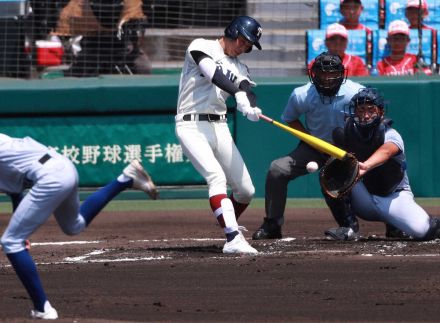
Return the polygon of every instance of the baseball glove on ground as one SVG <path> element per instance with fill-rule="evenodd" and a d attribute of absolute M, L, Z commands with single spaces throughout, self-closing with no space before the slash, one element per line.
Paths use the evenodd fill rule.
<path fill-rule="evenodd" d="M 331 197 L 336 199 L 340 198 L 349 193 L 352 188 L 359 179 L 359 164 L 356 158 L 352 154 L 348 154 L 341 160 L 332 157 L 327 161 L 325 165 L 321 170 L 319 176 L 321 186 L 326 194 Z"/>

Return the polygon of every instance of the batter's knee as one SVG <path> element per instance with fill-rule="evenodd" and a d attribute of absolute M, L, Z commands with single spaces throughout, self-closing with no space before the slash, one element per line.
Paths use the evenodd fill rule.
<path fill-rule="evenodd" d="M 250 184 L 246 185 L 245 185 L 238 191 L 234 191 L 233 194 L 235 200 L 240 203 L 245 204 L 249 204 L 252 199 L 255 193 L 255 188 L 251 182 Z"/>
<path fill-rule="evenodd" d="M 66 235 L 72 236 L 77 235 L 83 231 L 85 231 L 84 230 L 86 226 L 86 222 L 83 217 L 79 215 L 74 223 L 59 223 L 62 230 Z"/>
<path fill-rule="evenodd" d="M 226 194 L 227 190 L 227 181 L 225 177 L 221 175 L 215 174 L 214 175 L 206 177 L 207 183 L 208 184 L 209 196 L 214 196 L 220 194 Z"/>
<path fill-rule="evenodd" d="M 0 241 L 0 243 L 5 254 L 8 254 L 20 252 L 20 251 L 25 250 L 25 241 L 23 240 L 17 240 L 10 237 L 5 237 L 3 236 Z"/>

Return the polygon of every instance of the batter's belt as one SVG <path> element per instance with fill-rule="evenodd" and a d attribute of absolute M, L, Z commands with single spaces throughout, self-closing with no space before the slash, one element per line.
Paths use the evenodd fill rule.
<path fill-rule="evenodd" d="M 185 121 L 206 121 L 210 122 L 225 121 L 227 120 L 226 115 L 208 114 L 185 114 L 187 115 L 183 115 L 182 120 Z"/>

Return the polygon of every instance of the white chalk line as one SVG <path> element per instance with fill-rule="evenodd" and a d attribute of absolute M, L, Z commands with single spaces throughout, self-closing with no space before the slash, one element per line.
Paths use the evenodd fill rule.
<path fill-rule="evenodd" d="M 96 241 L 73 241 L 53 242 L 31 242 L 31 245 L 32 247 L 37 246 L 55 246 L 74 245 L 93 244 L 97 244 L 103 242 L 98 240 Z"/>
<path fill-rule="evenodd" d="M 172 259 L 171 257 L 166 257 L 162 255 L 154 257 L 134 257 L 132 258 L 128 257 L 109 259 L 94 259 L 90 257 L 105 254 L 115 249 L 99 249 L 88 253 L 81 256 L 73 257 L 65 257 L 61 263 L 67 264 L 68 263 L 72 264 L 91 263 L 97 263 L 120 262 L 127 262 L 146 261 Z"/>
<path fill-rule="evenodd" d="M 368 257 L 378 256 L 385 257 L 439 257 L 440 255 L 440 254 L 400 254 L 394 254 L 396 255 L 391 254 L 387 254 L 379 253 L 374 254 L 368 253 L 370 254 L 361 254 L 361 256 Z"/>
<path fill-rule="evenodd" d="M 127 241 L 130 243 L 147 242 L 166 242 L 185 241 L 193 241 L 198 242 L 211 241 L 215 242 L 220 241 L 225 241 L 225 239 L 215 238 L 173 238 L 171 239 L 149 239 L 135 240 L 131 240 Z"/>
<path fill-rule="evenodd" d="M 65 257 L 62 261 L 54 262 L 37 262 L 38 265 L 74 264 L 95 263 L 131 262 L 144 261 L 167 260 L 174 258 L 163 255 L 147 257 L 128 257 L 109 259 L 97 259 L 92 257 L 102 255 L 115 249 L 98 249 L 86 254 L 74 257 Z M 172 242 L 185 241 L 204 242 L 209 241 L 216 242 L 225 241 L 225 239 L 215 238 L 174 238 L 170 239 L 152 239 L 130 240 L 127 242 L 132 243 L 159 242 Z M 39 246 L 56 246 L 98 244 L 104 242 L 99 240 L 85 241 L 78 241 L 43 242 L 31 242 L 32 247 Z M 349 254 L 354 252 L 350 250 L 346 250 L 335 249 L 331 250 L 309 250 L 291 251 L 283 252 L 288 255 L 327 254 Z M 440 257 L 440 253 L 414 254 L 388 254 L 380 251 L 376 253 L 369 253 L 359 254 L 363 257 L 372 257 L 376 256 L 385 257 Z M 264 251 L 257 254 L 260 256 L 267 256 L 280 254 L 284 251 Z M 290 237 L 276 240 L 272 243 L 289 242 L 296 240 L 296 238 Z M 7 264 L 1 267 L 5 268 L 11 266 Z M 220 258 L 222 257 L 214 256 L 211 258 Z"/>

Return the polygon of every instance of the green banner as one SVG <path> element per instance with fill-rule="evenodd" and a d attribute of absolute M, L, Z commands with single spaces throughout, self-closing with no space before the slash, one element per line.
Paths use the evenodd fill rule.
<path fill-rule="evenodd" d="M 15 118 L 4 118 L 0 120 L 1 132 L 13 137 L 22 137 L 29 136 L 46 145 L 51 147 L 70 159 L 77 167 L 80 177 L 80 186 L 101 186 L 118 176 L 129 161 L 135 158 L 140 159 L 145 167 L 158 185 L 190 185 L 205 184 L 204 180 L 196 171 L 192 165 L 182 153 L 181 147 L 175 135 L 175 128 L 174 115 L 169 114 L 151 115 L 114 115 L 74 116 L 64 117 L 54 116 Z"/>

